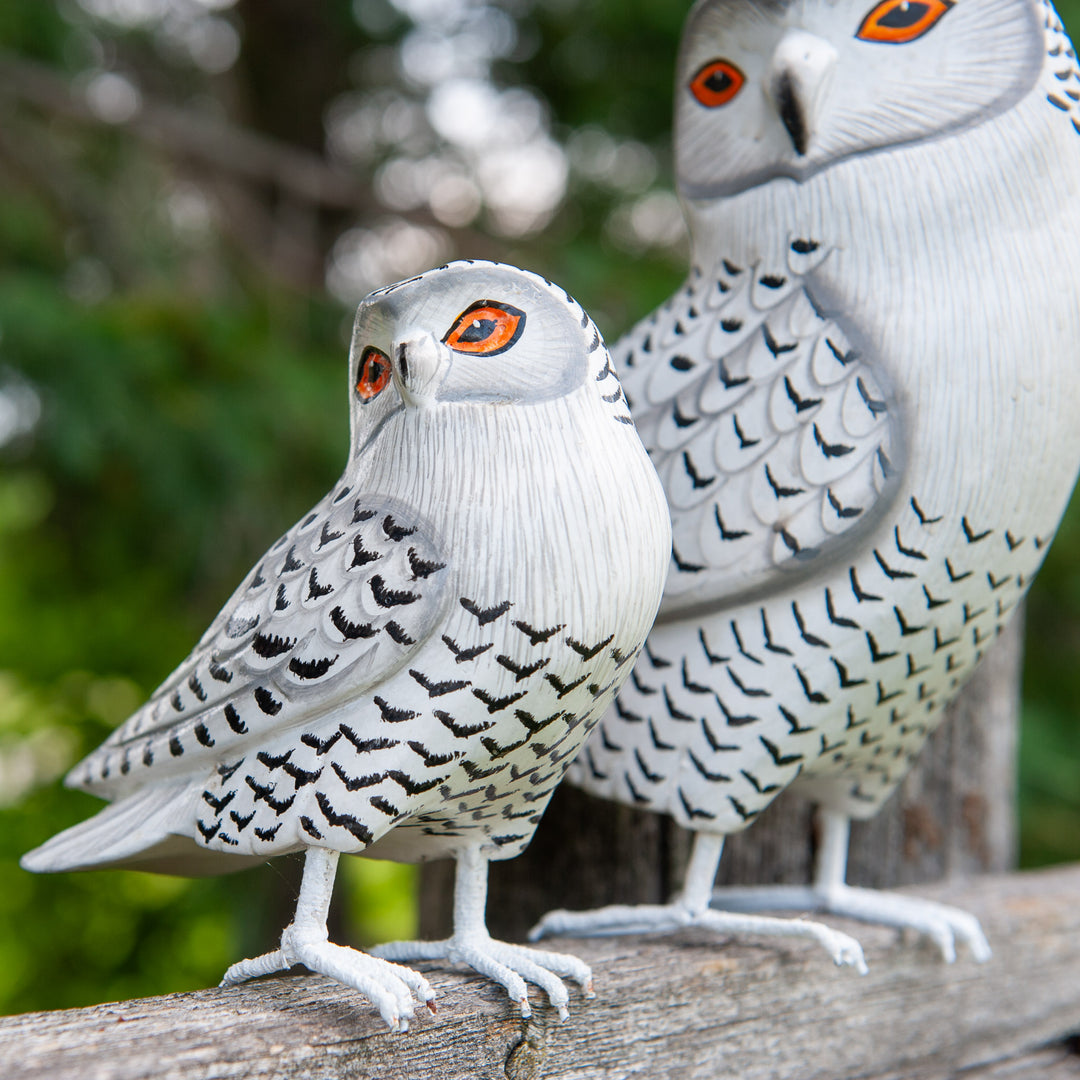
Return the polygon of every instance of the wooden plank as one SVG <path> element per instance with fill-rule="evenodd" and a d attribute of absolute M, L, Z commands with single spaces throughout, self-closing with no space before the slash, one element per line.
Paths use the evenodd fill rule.
<path fill-rule="evenodd" d="M 919 887 L 911 892 L 967 907 L 981 918 L 996 951 L 991 963 L 943 965 L 933 949 L 882 928 L 835 922 L 861 937 L 872 971 L 866 978 L 836 969 L 809 943 L 763 939 L 723 942 L 694 930 L 666 939 L 627 938 L 559 943 L 593 963 L 599 998 L 587 1003 L 574 993 L 570 1022 L 560 1025 L 549 1008 L 537 1007 L 530 1022 L 514 1016 L 502 991 L 475 976 L 435 970 L 430 977 L 440 995 L 438 1016 L 418 1018 L 408 1035 L 391 1035 L 358 995 L 313 976 L 285 976 L 225 991 L 211 990 L 88 1008 L 0 1018 L 0 1074 L 7 1080 L 213 1080 L 246 1077 L 304 1080 L 414 1078 L 520 1080 L 560 1077 L 606 1080 L 631 1076 L 711 1080 L 952 1080 L 961 1070 L 1030 1055 L 1080 1030 L 1080 866 L 975 880 L 963 885 Z M 1019 1073 L 983 1071 L 971 1080 L 1017 1080 Z"/>

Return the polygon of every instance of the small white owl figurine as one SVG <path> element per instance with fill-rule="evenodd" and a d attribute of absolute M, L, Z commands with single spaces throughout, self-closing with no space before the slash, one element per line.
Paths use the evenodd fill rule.
<path fill-rule="evenodd" d="M 666 488 L 675 542 L 662 609 L 645 654 L 574 768 L 572 780 L 596 794 L 670 814 L 698 834 L 684 895 L 668 908 L 550 916 L 538 929 L 583 933 L 626 926 L 739 925 L 707 905 L 819 909 L 923 931 L 952 959 L 958 938 L 980 959 L 989 951 L 977 922 L 964 912 L 844 885 L 849 819 L 871 817 L 906 774 L 929 732 L 1020 601 L 1044 555 L 1074 484 L 1080 457 L 1080 79 L 1073 49 L 1050 3 L 1030 0 L 706 0 L 694 6 L 685 31 L 676 90 L 676 163 L 693 245 L 693 267 L 685 287 L 612 349 L 637 423 Z M 820 802 L 824 829 L 813 888 L 711 891 L 724 836 L 744 828 L 789 784 Z"/>
<path fill-rule="evenodd" d="M 560 975 L 589 987 L 589 968 L 577 958 L 493 942 L 485 929 L 486 864 L 522 851 L 570 761 L 632 667 L 659 604 L 671 545 L 663 491 L 636 433 L 599 333 L 584 311 L 562 290 L 534 274 L 492 263 L 457 262 L 371 294 L 358 309 L 350 361 L 351 452 L 340 483 L 260 559 L 193 651 L 144 706 L 69 775 L 68 783 L 111 800 L 111 805 L 23 857 L 27 870 L 54 871 L 119 866 L 182 873 L 219 873 L 290 852 L 307 852 L 297 913 L 275 952 L 231 967 L 225 985 L 301 963 L 364 993 L 393 1028 L 407 1028 L 414 995 L 428 1003 L 434 996 L 425 978 L 388 960 L 444 958 L 468 964 L 503 985 L 528 1016 L 525 980 L 538 984 L 565 1018 L 568 996 Z M 340 852 L 411 861 L 452 856 L 458 860 L 453 938 L 383 946 L 380 959 L 327 942 L 326 914 Z"/>

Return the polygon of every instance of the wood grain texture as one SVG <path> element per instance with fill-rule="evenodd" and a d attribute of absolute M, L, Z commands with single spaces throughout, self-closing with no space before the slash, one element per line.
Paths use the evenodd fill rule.
<path fill-rule="evenodd" d="M 715 1080 L 1012 1080 L 1033 1076 L 1064 1080 L 1079 1061 L 1065 1038 L 1080 1030 L 1080 866 L 911 890 L 970 909 L 981 918 L 996 952 L 990 964 L 943 965 L 931 948 L 884 929 L 837 922 L 861 937 L 872 969 L 866 978 L 836 969 L 808 943 L 748 939 L 723 943 L 697 931 L 662 939 L 628 938 L 559 944 L 591 960 L 599 997 L 590 1003 L 573 994 L 571 1020 L 560 1026 L 549 1008 L 538 1006 L 531 1022 L 515 1018 L 503 993 L 475 976 L 435 971 L 432 980 L 440 994 L 438 1016 L 419 1018 L 407 1035 L 390 1035 L 359 996 L 317 977 L 287 976 L 225 991 L 214 990 L 0 1020 L 0 1059 L 4 1080 L 212 1080 L 247 1077 L 303 1080 L 418 1078 L 497 1080 L 664 1078 Z"/>

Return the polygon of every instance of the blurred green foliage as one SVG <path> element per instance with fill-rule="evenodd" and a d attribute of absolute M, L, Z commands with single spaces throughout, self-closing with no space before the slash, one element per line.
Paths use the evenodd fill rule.
<path fill-rule="evenodd" d="M 515 31 L 510 45 L 488 65 L 494 86 L 523 88 L 546 107 L 547 131 L 572 160 L 562 200 L 540 229 L 512 232 L 484 207 L 461 222 L 433 221 L 426 210 L 383 205 L 377 172 L 393 154 L 455 154 L 434 136 L 402 125 L 401 139 L 344 164 L 370 192 L 367 205 L 305 207 L 261 180 L 174 152 L 113 121 L 68 115 L 58 102 L 22 93 L 30 69 L 3 70 L 0 98 L 0 404 L 22 401 L 21 424 L 5 434 L 0 406 L 0 930 L 0 1012 L 70 1006 L 210 985 L 234 959 L 267 950 L 291 915 L 299 868 L 291 858 L 231 878 L 194 881 L 120 872 L 37 877 L 18 870 L 18 855 L 95 811 L 97 800 L 59 787 L 62 773 L 128 715 L 183 656 L 258 555 L 332 484 L 348 445 L 344 383 L 349 304 L 325 291 L 321 277 L 343 232 L 398 216 L 432 232 L 449 254 L 494 256 L 545 272 L 580 298 L 611 338 L 666 297 L 682 278 L 679 241 L 628 240 L 616 225 L 648 198 L 671 191 L 667 143 L 675 47 L 687 4 L 660 0 L 510 0 L 499 6 Z M 211 123 L 222 120 L 285 144 L 323 151 L 323 122 L 337 102 L 393 84 L 401 117 L 424 96 L 398 62 L 425 5 L 382 0 L 296 5 L 286 0 L 170 0 L 133 6 L 118 0 L 7 0 L 0 8 L 0 54 L 46 64 L 57 85 L 77 93 L 92 72 L 120 71 L 149 96 Z M 1080 509 L 1072 509 L 1031 597 L 1021 766 L 1022 858 L 1026 865 L 1080 857 L 1080 728 L 1074 713 L 1080 645 Z M 416 918 L 412 868 L 351 858 L 334 913 L 339 938 L 360 944 L 410 933 Z M 614 163 L 573 165 L 582 132 Z M 234 39 L 240 51 L 228 65 L 219 60 Z"/>

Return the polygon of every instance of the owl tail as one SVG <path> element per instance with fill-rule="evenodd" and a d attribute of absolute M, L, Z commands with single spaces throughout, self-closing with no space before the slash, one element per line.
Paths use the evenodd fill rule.
<path fill-rule="evenodd" d="M 173 784 L 147 786 L 107 806 L 93 817 L 62 832 L 22 857 L 20 864 L 24 869 L 39 873 L 123 867 L 158 872 L 200 876 L 230 872 L 263 861 L 259 858 L 224 855 L 199 848 L 190 836 L 177 835 L 176 830 L 195 820 L 194 804 L 201 788 L 186 779 Z"/>

